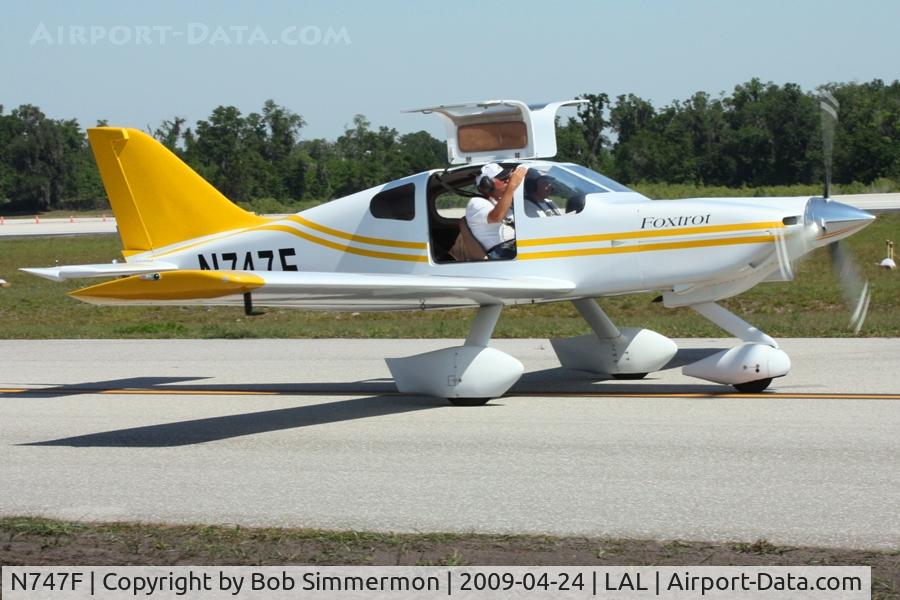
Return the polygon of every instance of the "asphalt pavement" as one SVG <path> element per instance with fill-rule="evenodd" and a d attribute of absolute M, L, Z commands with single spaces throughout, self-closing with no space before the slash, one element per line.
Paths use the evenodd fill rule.
<path fill-rule="evenodd" d="M 527 373 L 506 397 L 476 408 L 451 407 L 443 400 L 395 393 L 383 356 L 404 356 L 454 344 L 448 340 L 0 340 L 0 482 L 0 515 L 38 515 L 70 519 L 261 525 L 410 532 L 431 531 L 525 533 L 719 541 L 768 541 L 778 544 L 900 549 L 900 339 L 792 339 L 779 341 L 793 360 L 794 370 L 762 395 L 735 395 L 730 388 L 685 378 L 676 367 L 635 382 L 600 381 L 559 368 L 547 340 L 497 340 L 491 344 L 523 360 Z M 731 340 L 679 340 L 681 364 L 732 344 Z"/>

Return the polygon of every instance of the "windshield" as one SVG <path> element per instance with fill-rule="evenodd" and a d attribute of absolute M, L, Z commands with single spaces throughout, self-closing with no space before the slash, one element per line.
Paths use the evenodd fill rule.
<path fill-rule="evenodd" d="M 574 163 L 564 163 L 565 168 L 574 172 L 581 176 L 607 189 L 603 191 L 624 192 L 634 192 L 631 189 L 605 176 L 590 169 Z"/>
<path fill-rule="evenodd" d="M 588 169 L 574 165 L 545 164 L 532 166 L 526 178 L 524 187 L 525 211 L 527 216 L 546 216 L 553 214 L 580 212 L 584 207 L 586 194 L 608 193 L 612 191 L 630 191 L 619 184 Z"/>

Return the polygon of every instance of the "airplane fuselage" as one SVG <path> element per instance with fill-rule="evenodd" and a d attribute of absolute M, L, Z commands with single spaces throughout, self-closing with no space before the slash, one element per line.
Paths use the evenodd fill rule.
<path fill-rule="evenodd" d="M 745 202 L 713 200 L 653 201 L 631 190 L 587 194 L 581 211 L 540 218 L 526 216 L 523 191 L 517 191 L 513 204 L 518 252 L 513 260 L 462 262 L 441 259 L 434 220 L 454 218 L 438 215 L 433 198 L 429 198 L 429 183 L 439 171 L 431 171 L 404 178 L 250 228 L 228 232 L 131 256 L 128 261 L 162 260 L 183 269 L 216 270 L 331 272 L 483 277 L 542 277 L 572 281 L 578 294 L 549 298 L 500 297 L 507 304 L 687 287 L 723 278 L 760 280 L 778 267 L 771 258 L 777 234 L 786 228 L 785 218 L 802 215 L 807 199 L 779 199 L 777 204 L 750 198 Z M 400 189 L 409 193 L 411 210 L 388 216 L 376 216 L 373 201 L 381 192 Z M 408 305 L 423 308 L 473 304 L 470 300 L 460 298 L 424 303 L 412 298 Z M 536 168 L 546 168 L 554 163 L 535 162 Z M 290 298 L 282 298 L 278 304 L 291 304 Z M 392 301 L 390 308 L 405 308 Z"/>

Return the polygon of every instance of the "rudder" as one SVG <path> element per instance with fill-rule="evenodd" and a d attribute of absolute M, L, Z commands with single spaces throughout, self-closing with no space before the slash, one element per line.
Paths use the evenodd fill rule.
<path fill-rule="evenodd" d="M 230 201 L 174 154 L 153 138 L 137 129 L 103 127 L 88 129 L 88 137 L 109 199 L 116 218 L 125 256 L 160 248 L 178 242 L 230 230 L 256 226 L 269 221 L 246 211 Z"/>

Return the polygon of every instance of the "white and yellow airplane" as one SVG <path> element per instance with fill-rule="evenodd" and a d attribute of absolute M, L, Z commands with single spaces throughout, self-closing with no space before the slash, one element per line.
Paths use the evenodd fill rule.
<path fill-rule="evenodd" d="M 848 236 L 872 221 L 873 215 L 831 200 L 826 197 L 721 199 L 654 201 L 580 165 L 539 160 L 556 155 L 555 118 L 558 109 L 574 100 L 532 107 L 518 101 L 486 101 L 410 110 L 441 115 L 447 128 L 450 168 L 416 174 L 284 217 L 266 218 L 241 210 L 152 137 L 134 129 L 103 127 L 89 130 L 89 139 L 117 221 L 125 262 L 23 269 L 51 280 L 114 276 L 111 280 L 72 292 L 77 299 L 96 304 L 181 305 L 255 305 L 327 310 L 374 311 L 479 307 L 468 337 L 460 346 L 387 361 L 399 391 L 449 398 L 455 404 L 476 405 L 503 394 L 523 375 L 520 361 L 488 345 L 503 306 L 525 303 L 571 301 L 593 330 L 593 334 L 551 341 L 562 365 L 608 378 L 635 379 L 663 368 L 678 351 L 675 342 L 651 330 L 615 327 L 593 298 L 658 290 L 666 307 L 688 306 L 739 339 L 740 344 L 682 368 L 685 374 L 757 393 L 790 370 L 790 360 L 773 339 L 716 303 L 763 282 L 792 280 L 791 262 L 809 251 Z M 517 248 L 514 259 L 457 261 L 453 247 L 460 235 L 460 207 L 473 193 L 473 180 L 483 164 L 527 165 L 530 177 L 549 176 L 561 215 L 543 216 L 527 209 L 527 183 L 516 191 L 513 202 Z M 854 282 L 855 324 L 861 325 L 868 302 L 868 287 Z"/>

